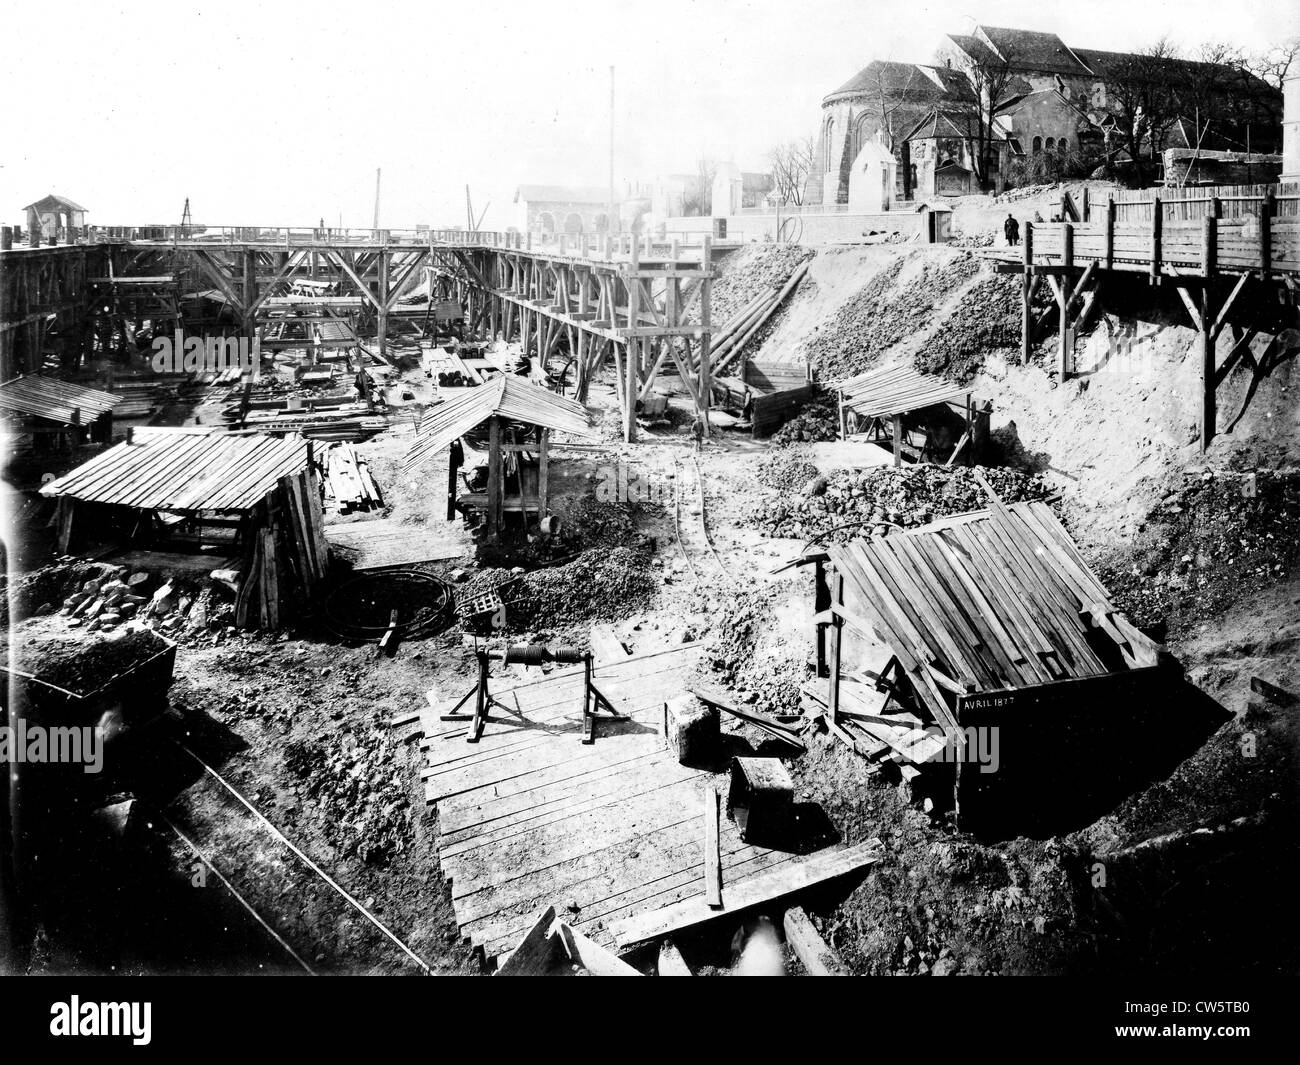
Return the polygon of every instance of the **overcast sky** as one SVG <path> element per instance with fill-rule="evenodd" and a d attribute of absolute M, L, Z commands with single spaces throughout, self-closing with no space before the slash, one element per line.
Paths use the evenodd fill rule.
<path fill-rule="evenodd" d="M 20 223 L 22 206 L 51 191 L 86 205 L 92 224 L 177 223 L 188 195 L 196 222 L 211 224 L 371 224 L 376 166 L 383 169 L 381 225 L 461 224 L 466 182 L 489 228 L 510 223 L 514 185 L 529 182 L 605 184 L 608 166 L 609 65 L 617 66 L 615 157 L 619 179 L 691 170 L 702 153 L 759 170 L 771 145 L 814 131 L 821 99 L 874 58 L 930 62 L 944 32 L 968 32 L 977 23 L 1057 32 L 1071 45 L 1117 50 L 1144 47 L 1165 33 L 1186 48 L 1220 37 L 1254 52 L 1300 29 L 1297 0 L 956 0 L 928 3 L 921 0 L 478 0 L 247 2 L 71 3 L 58 0 L 0 0 L 0 218 Z"/>

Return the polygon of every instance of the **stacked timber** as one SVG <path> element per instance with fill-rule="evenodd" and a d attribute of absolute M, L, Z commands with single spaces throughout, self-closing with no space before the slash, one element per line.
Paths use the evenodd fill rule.
<path fill-rule="evenodd" d="M 720 374 L 741 355 L 749 341 L 793 292 L 807 274 L 808 260 L 798 266 L 783 286 L 776 286 L 758 295 L 718 332 L 713 335 L 711 346 L 711 361 L 712 373 Z"/>
<path fill-rule="evenodd" d="M 383 505 L 382 495 L 370 471 L 369 465 L 352 444 L 339 442 L 330 446 L 324 453 L 324 465 L 325 481 L 329 494 L 333 497 L 341 513 L 348 513 L 353 510 L 368 511 Z"/>
<path fill-rule="evenodd" d="M 279 629 L 286 608 L 307 603 L 313 598 L 327 571 L 329 555 L 324 535 L 319 486 L 314 469 L 282 477 L 275 488 L 254 510 L 248 526 L 243 580 L 236 596 L 235 621 L 242 628 Z"/>

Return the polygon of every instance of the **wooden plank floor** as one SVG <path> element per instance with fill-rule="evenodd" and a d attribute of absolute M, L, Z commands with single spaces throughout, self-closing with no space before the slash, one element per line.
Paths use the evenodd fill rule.
<path fill-rule="evenodd" d="M 713 785 L 710 774 L 680 766 L 661 735 L 663 702 L 684 691 L 699 656 L 698 644 L 596 665 L 596 683 L 632 717 L 627 723 L 600 723 L 594 745 L 580 744 L 582 668 L 515 678 L 504 674 L 491 690 L 519 716 L 495 710 L 479 744 L 468 744 L 465 722 L 443 722 L 431 706 L 422 714 L 425 798 L 439 807 L 441 861 L 461 930 L 491 958 L 513 948 L 539 909 L 553 903 L 567 922 L 603 946 L 613 945 L 610 927 L 615 921 L 703 894 L 703 789 Z M 722 818 L 720 843 L 724 900 L 728 885 L 793 859 L 796 855 L 743 844 L 730 820 Z"/>
<path fill-rule="evenodd" d="M 473 540 L 460 522 L 433 522 L 412 526 L 390 518 L 373 518 L 347 522 L 325 524 L 325 537 L 332 547 L 343 548 L 356 571 L 411 565 L 422 562 L 468 557 L 474 550 Z"/>

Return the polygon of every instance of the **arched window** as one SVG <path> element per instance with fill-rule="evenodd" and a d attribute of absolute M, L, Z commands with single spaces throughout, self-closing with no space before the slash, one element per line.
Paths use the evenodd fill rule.
<path fill-rule="evenodd" d="M 1068 138 L 1063 137 L 1059 139 L 1057 146 L 1059 152 L 1064 153 L 1069 150 L 1069 143 Z"/>
<path fill-rule="evenodd" d="M 823 167 L 824 171 L 829 173 L 834 168 L 833 145 L 832 143 L 834 134 L 834 117 L 828 117 L 825 124 L 824 131 L 824 152 Z"/>
<path fill-rule="evenodd" d="M 555 220 L 553 216 L 550 212 L 542 212 L 537 220 L 542 233 L 547 234 L 553 234 L 555 231 Z"/>
<path fill-rule="evenodd" d="M 1050 152 L 1054 149 L 1055 143 L 1055 139 L 1051 137 L 1047 137 L 1045 144 L 1045 147 L 1048 152 Z"/>
<path fill-rule="evenodd" d="M 1040 153 L 1042 149 L 1042 140 L 1041 136 L 1035 136 L 1032 141 L 1032 152 L 1036 154 Z"/>
<path fill-rule="evenodd" d="M 581 217 L 576 213 L 570 213 L 565 217 L 564 228 L 565 234 L 569 236 L 576 236 L 583 234 L 583 223 Z"/>

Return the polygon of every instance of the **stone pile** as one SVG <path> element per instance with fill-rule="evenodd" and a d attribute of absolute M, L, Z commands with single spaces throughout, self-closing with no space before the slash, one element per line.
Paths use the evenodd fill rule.
<path fill-rule="evenodd" d="M 806 402 L 799 414 L 779 429 L 771 438 L 774 444 L 781 445 L 810 442 L 822 442 L 838 439 L 838 401 L 835 393 L 821 390 Z"/>
<path fill-rule="evenodd" d="M 970 468 L 924 464 L 899 468 L 881 467 L 863 471 L 841 471 L 829 476 L 824 494 L 807 496 L 791 495 L 771 502 L 757 512 L 753 523 L 769 536 L 806 540 L 848 523 L 888 523 L 905 528 L 920 526 L 942 517 L 987 508 L 988 498 Z M 989 468 L 980 470 L 1005 504 L 1044 497 L 1050 493 L 1040 478 L 1009 469 Z M 869 524 L 864 524 L 842 530 L 829 538 L 831 542 L 845 542 L 869 534 Z"/>
<path fill-rule="evenodd" d="M 720 261 L 711 291 L 710 312 L 715 329 L 723 326 L 762 292 L 783 285 L 801 263 L 815 255 L 810 249 L 795 244 L 760 244 L 754 243 L 728 255 Z"/>
<path fill-rule="evenodd" d="M 167 578 L 147 592 L 156 579 L 146 572 L 130 572 L 125 568 L 119 567 L 103 576 L 89 579 L 64 599 L 59 613 L 66 618 L 69 628 L 84 627 L 86 631 L 111 630 L 128 622 L 137 627 L 154 629 L 173 636 L 186 629 L 200 631 L 213 625 L 224 626 L 233 614 L 231 605 L 214 600 L 212 589 L 184 590 Z M 231 571 L 214 571 L 213 585 L 234 594 L 227 581 L 238 576 Z"/>
<path fill-rule="evenodd" d="M 921 372 L 944 375 L 960 384 L 967 384 L 983 366 L 985 355 L 989 350 L 1015 348 L 1021 343 L 1021 299 L 1019 278 L 1012 275 L 991 275 L 976 282 L 915 355 L 914 366 Z"/>

